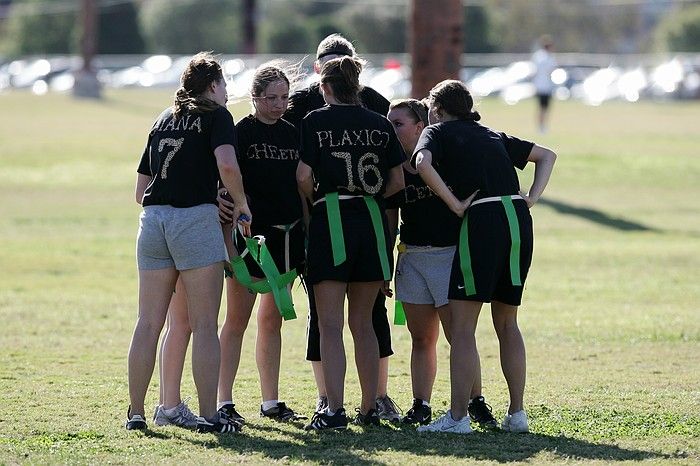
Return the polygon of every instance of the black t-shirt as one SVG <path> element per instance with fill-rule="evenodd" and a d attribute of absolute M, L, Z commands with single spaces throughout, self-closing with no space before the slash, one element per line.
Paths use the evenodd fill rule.
<path fill-rule="evenodd" d="M 385 117 L 361 107 L 352 105 L 329 105 L 311 112 L 301 122 L 301 139 L 302 143 L 301 160 L 312 168 L 317 185 L 315 197 L 319 198 L 336 191 L 340 194 L 381 196 L 385 190 L 389 170 L 403 162 L 405 157 L 391 123 Z"/>
<path fill-rule="evenodd" d="M 475 200 L 487 197 L 518 194 L 519 190 L 519 182 L 514 167 L 523 169 L 534 144 L 505 134 L 496 132 L 473 121 L 457 120 L 430 125 L 424 129 L 415 148 L 411 162 L 415 167 L 415 154 L 424 149 L 431 150 L 433 163 L 436 170 L 458 199 L 465 199 L 476 190 L 480 190 Z"/>
<path fill-rule="evenodd" d="M 214 149 L 222 145 L 231 145 L 236 147 L 236 136 L 233 118 L 226 108 L 220 107 L 215 110 L 203 113 L 191 113 L 182 115 L 179 119 L 175 119 L 172 108 L 166 109 L 158 118 L 152 128 L 138 168 L 138 173 L 153 177 L 145 191 L 142 205 L 169 205 L 180 208 L 190 207 L 207 203 L 216 204 L 217 186 L 219 175 Z"/>
<path fill-rule="evenodd" d="M 310 112 L 326 105 L 320 90 L 320 83 L 314 83 L 307 88 L 297 91 L 290 96 L 289 107 L 283 118 L 298 128 L 300 128 L 301 120 Z M 364 107 L 381 115 L 386 116 L 389 110 L 390 102 L 375 90 L 369 87 L 363 87 L 359 95 L 361 101 Z"/>
<path fill-rule="evenodd" d="M 237 124 L 238 148 L 237 156 L 242 175 L 245 191 L 248 196 L 254 223 L 258 225 L 276 225 L 292 223 L 302 216 L 302 207 L 296 181 L 296 170 L 299 159 L 299 136 L 295 127 L 282 119 L 271 125 L 263 123 L 250 114 Z"/>
<path fill-rule="evenodd" d="M 416 246 L 428 246 L 443 247 L 456 245 L 458 241 L 458 234 L 462 219 L 455 215 L 439 197 L 429 188 L 418 174 L 411 173 L 404 169 L 405 189 L 401 192 L 402 198 L 400 203 L 401 213 L 400 238 L 403 243 Z"/>

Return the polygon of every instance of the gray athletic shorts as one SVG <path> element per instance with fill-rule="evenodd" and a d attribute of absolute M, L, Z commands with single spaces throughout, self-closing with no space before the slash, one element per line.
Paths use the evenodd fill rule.
<path fill-rule="evenodd" d="M 446 247 L 423 247 L 406 245 L 406 251 L 399 254 L 397 261 L 395 277 L 396 299 L 409 304 L 431 304 L 436 308 L 447 304 L 452 261 L 455 253 L 456 246 Z"/>
<path fill-rule="evenodd" d="M 137 240 L 137 261 L 139 270 L 151 270 L 173 268 L 184 270 L 204 267 L 214 263 L 227 260 L 227 256 L 217 206 L 212 204 L 203 204 L 187 208 L 177 208 L 167 205 L 158 205 L 146 206 L 140 216 L 140 222 Z"/>

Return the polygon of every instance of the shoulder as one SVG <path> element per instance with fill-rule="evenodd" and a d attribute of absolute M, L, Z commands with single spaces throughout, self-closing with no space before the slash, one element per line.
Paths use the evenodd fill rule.
<path fill-rule="evenodd" d="M 364 86 L 360 93 L 360 98 L 369 110 L 371 110 L 382 115 L 386 115 L 390 106 L 390 102 L 378 92 L 369 86 Z"/>
<path fill-rule="evenodd" d="M 313 91 L 318 92 L 318 85 L 314 86 L 313 83 L 311 86 L 294 91 L 290 96 L 290 100 L 292 100 L 296 102 L 305 100 L 309 98 L 309 96 L 313 95 Z"/>
<path fill-rule="evenodd" d="M 240 120 L 239 121 L 236 125 L 237 130 L 238 129 L 246 129 L 250 128 L 254 125 L 255 121 L 255 118 L 251 115 L 250 114 Z"/>
<path fill-rule="evenodd" d="M 288 131 L 292 131 L 296 133 L 296 127 L 291 123 L 285 119 L 284 118 L 280 118 L 277 123 L 278 127 L 282 130 Z"/>
<path fill-rule="evenodd" d="M 223 106 L 220 106 L 208 113 L 212 116 L 212 119 L 217 120 L 221 120 L 230 121 L 233 125 L 233 117 L 227 108 Z"/>

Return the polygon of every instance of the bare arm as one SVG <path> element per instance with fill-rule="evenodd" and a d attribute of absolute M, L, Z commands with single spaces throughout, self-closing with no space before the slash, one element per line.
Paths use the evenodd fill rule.
<path fill-rule="evenodd" d="M 476 195 L 478 190 L 463 201 L 459 200 L 448 187 L 432 165 L 432 153 L 426 149 L 422 149 L 416 156 L 416 167 L 419 174 L 423 180 L 447 205 L 455 214 L 461 218 L 473 199 Z"/>
<path fill-rule="evenodd" d="M 307 202 L 312 203 L 313 201 L 313 173 L 312 169 L 309 165 L 302 161 L 300 161 L 297 167 L 296 176 L 299 191 Z"/>
<path fill-rule="evenodd" d="M 153 177 L 139 173 L 138 172 L 136 181 L 135 192 L 135 199 L 138 204 L 142 204 L 142 202 L 146 188 L 150 183 Z"/>
<path fill-rule="evenodd" d="M 405 184 L 403 172 L 403 169 L 401 165 L 397 165 L 389 170 L 389 178 L 387 184 L 386 190 L 383 196 L 386 198 L 391 196 L 404 189 L 405 188 Z"/>
<path fill-rule="evenodd" d="M 227 144 L 216 147 L 214 151 L 220 176 L 224 184 L 234 201 L 234 213 L 233 218 L 237 220 L 243 227 L 246 236 L 250 236 L 250 226 L 252 219 L 252 215 L 248 206 L 244 190 L 240 169 L 237 163 L 234 146 Z"/>
<path fill-rule="evenodd" d="M 557 157 L 555 153 L 549 149 L 535 144 L 532 149 L 527 161 L 535 163 L 535 172 L 532 184 L 527 194 L 521 192 L 521 194 L 528 204 L 528 207 L 532 207 L 539 199 L 548 183 Z"/>

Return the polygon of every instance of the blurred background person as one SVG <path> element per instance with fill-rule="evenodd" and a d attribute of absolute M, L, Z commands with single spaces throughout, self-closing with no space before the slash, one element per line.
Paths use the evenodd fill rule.
<path fill-rule="evenodd" d="M 538 42 L 539 47 L 534 53 L 532 57 L 532 61 L 535 66 L 535 74 L 533 78 L 538 104 L 538 113 L 537 120 L 540 133 L 545 133 L 547 130 L 549 111 L 551 98 L 555 88 L 555 85 L 552 80 L 552 73 L 558 66 L 553 54 L 553 41 L 550 35 L 545 35 L 541 36 Z"/>

